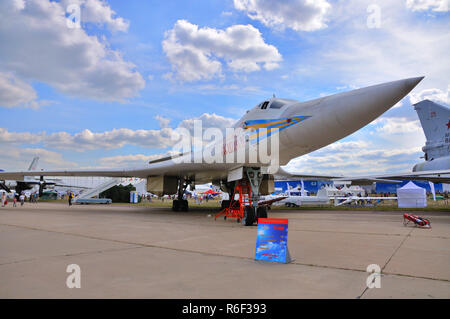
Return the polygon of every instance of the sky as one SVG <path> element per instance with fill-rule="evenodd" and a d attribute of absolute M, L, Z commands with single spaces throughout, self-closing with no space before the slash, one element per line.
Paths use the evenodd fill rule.
<path fill-rule="evenodd" d="M 367 86 L 410 77 L 425 76 L 424 80 L 404 99 L 372 123 L 351 135 L 324 148 L 293 160 L 286 166 L 289 171 L 319 174 L 368 174 L 410 171 L 420 159 L 425 138 L 412 105 L 426 98 L 445 105 L 450 105 L 450 59 L 450 0 L 292 0 L 280 1 L 258 0 L 162 1 L 44 0 L 2 0 L 0 4 L 0 169 L 25 170 L 35 155 L 40 157 L 39 167 L 44 169 L 140 166 L 172 149 L 171 135 L 177 127 L 190 128 L 194 120 L 201 119 L 206 127 L 229 127 L 249 109 L 273 95 L 303 101 Z"/>

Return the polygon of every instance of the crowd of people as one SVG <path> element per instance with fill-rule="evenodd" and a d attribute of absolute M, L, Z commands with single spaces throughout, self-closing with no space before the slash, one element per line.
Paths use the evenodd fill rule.
<path fill-rule="evenodd" d="M 15 191 L 11 199 L 13 207 L 17 207 L 18 201 L 20 204 L 20 206 L 23 206 L 25 202 L 34 203 L 38 203 L 40 197 L 38 192 L 27 194 L 25 192 L 21 192 L 20 195 L 17 193 Z M 9 200 L 6 192 L 1 192 L 0 200 L 1 202 L 1 207 L 4 207 L 8 205 L 8 200 Z M 74 193 L 69 191 L 66 195 L 61 196 L 61 199 L 67 198 L 70 207 L 72 205 L 72 201 L 75 197 Z"/>
<path fill-rule="evenodd" d="M 19 201 L 21 206 L 23 206 L 26 201 L 29 201 L 31 203 L 37 203 L 39 199 L 39 194 L 37 193 L 30 194 L 29 196 L 26 196 L 24 192 L 21 192 L 21 194 L 15 193 L 14 194 L 12 199 L 13 207 L 17 207 L 17 202 Z M 4 207 L 8 204 L 8 200 L 6 192 L 2 192 L 1 195 L 1 206 Z"/>

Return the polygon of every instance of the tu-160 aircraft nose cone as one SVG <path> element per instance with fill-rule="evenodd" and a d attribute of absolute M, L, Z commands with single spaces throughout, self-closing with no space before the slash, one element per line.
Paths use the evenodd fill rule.
<path fill-rule="evenodd" d="M 388 83 L 386 84 L 391 84 L 394 86 L 397 84 L 403 86 L 403 94 L 406 95 L 413 89 L 417 86 L 416 85 L 420 83 L 425 77 L 423 76 L 418 76 L 420 77 L 410 78 L 406 79 Z"/>
<path fill-rule="evenodd" d="M 405 97 L 424 77 L 415 77 L 367 87 L 347 92 L 340 93 L 307 102 L 299 103 L 293 105 L 282 115 L 289 118 L 293 116 L 307 116 L 308 118 L 298 125 L 288 130 L 285 134 L 287 139 L 286 148 L 286 153 L 290 154 L 286 158 L 290 156 L 299 156 L 320 148 L 340 139 L 358 130 L 371 122 L 388 110 Z"/>
<path fill-rule="evenodd" d="M 405 82 L 405 86 L 408 91 L 410 91 L 419 83 L 424 79 L 424 76 L 419 77 L 411 78 L 410 78 L 403 80 Z"/>

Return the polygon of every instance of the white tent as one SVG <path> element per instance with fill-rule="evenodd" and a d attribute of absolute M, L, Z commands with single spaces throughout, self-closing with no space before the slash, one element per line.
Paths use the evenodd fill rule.
<path fill-rule="evenodd" d="M 398 204 L 398 208 L 422 208 L 427 206 L 426 191 L 425 189 L 420 187 L 416 185 L 411 181 L 405 185 L 397 190 Z"/>

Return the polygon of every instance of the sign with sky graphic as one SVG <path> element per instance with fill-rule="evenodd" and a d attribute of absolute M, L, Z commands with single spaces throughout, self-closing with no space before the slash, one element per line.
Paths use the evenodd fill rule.
<path fill-rule="evenodd" d="M 276 262 L 287 263 L 291 262 L 291 259 L 287 245 L 288 233 L 288 219 L 275 219 L 259 218 L 258 221 L 257 236 L 255 254 L 255 260 L 259 260 Z"/>

